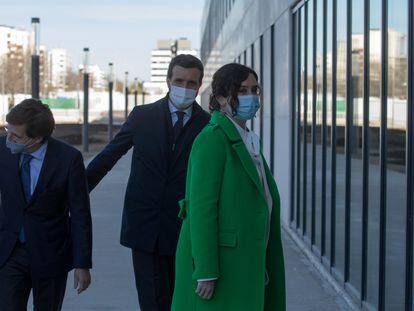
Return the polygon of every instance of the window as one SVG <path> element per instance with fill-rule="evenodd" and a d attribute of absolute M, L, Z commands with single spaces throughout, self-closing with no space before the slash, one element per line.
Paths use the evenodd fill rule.
<path fill-rule="evenodd" d="M 414 138 L 413 75 L 414 4 L 407 0 L 310 0 L 295 8 L 293 19 L 293 68 L 292 136 L 294 158 L 292 166 L 291 223 L 317 256 L 322 256 L 322 260 L 334 277 L 346 285 L 346 291 L 370 309 L 393 310 L 413 310 L 413 225 L 409 217 L 413 217 L 414 191 L 414 142 Z M 266 108 L 264 114 L 264 134 L 266 138 Z M 266 52 L 266 36 L 263 44 Z"/>

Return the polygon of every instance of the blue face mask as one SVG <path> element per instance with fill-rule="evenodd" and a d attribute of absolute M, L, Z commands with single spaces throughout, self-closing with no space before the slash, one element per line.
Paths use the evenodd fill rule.
<path fill-rule="evenodd" d="M 255 95 L 245 95 L 241 96 L 238 96 L 239 106 L 235 109 L 234 113 L 234 117 L 240 120 L 249 120 L 253 118 L 256 114 L 260 107 L 260 103 L 259 96 Z"/>
<path fill-rule="evenodd" d="M 11 153 L 14 154 L 22 153 L 31 148 L 35 143 L 22 144 L 14 142 L 7 137 L 6 142 L 6 147 L 10 149 Z"/>
<path fill-rule="evenodd" d="M 190 107 L 193 103 L 194 102 L 197 95 L 197 91 L 192 89 L 184 88 L 172 85 L 171 86 L 171 87 L 169 95 L 171 101 L 177 109 L 182 110 L 184 110 Z"/>

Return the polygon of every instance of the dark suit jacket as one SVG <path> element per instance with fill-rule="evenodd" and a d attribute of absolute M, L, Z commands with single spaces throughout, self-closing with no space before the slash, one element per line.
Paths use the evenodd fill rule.
<path fill-rule="evenodd" d="M 125 196 L 121 234 L 121 245 L 134 249 L 149 252 L 158 252 L 162 255 L 175 255 L 176 248 L 181 222 L 178 217 L 179 210 L 178 201 L 184 197 L 188 157 L 195 138 L 209 121 L 210 117 L 197 103 L 193 104 L 192 116 L 181 132 L 174 150 L 172 152 L 172 123 L 167 96 L 156 103 L 135 107 L 117 135 L 100 154 L 96 156 L 87 168 L 87 173 L 89 188 L 92 190 L 115 164 L 120 157 L 133 147 L 133 154 L 130 174 Z"/>
<path fill-rule="evenodd" d="M 0 218 L 0 266 L 4 265 L 8 259 L 17 241 L 22 223 L 24 227 L 27 246 L 30 258 L 31 270 L 33 275 L 45 278 L 59 276 L 73 268 L 91 268 L 92 232 L 89 197 L 83 161 L 81 153 L 74 148 L 50 137 L 47 149 L 37 185 L 30 201 L 27 203 L 24 196 L 19 173 L 19 155 L 14 155 L 7 149 L 5 137 L 0 137 L 0 187 L 1 195 Z"/>

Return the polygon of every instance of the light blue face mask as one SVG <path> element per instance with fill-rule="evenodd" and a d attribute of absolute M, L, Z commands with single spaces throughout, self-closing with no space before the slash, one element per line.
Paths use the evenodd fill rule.
<path fill-rule="evenodd" d="M 23 144 L 18 143 L 14 142 L 7 137 L 6 142 L 6 147 L 10 149 L 11 153 L 14 154 L 22 153 L 31 148 L 35 143 Z"/>
<path fill-rule="evenodd" d="M 260 104 L 259 96 L 255 95 L 245 95 L 241 96 L 238 96 L 239 105 L 238 106 L 235 110 L 233 116 L 234 114 L 234 117 L 240 120 L 249 120 L 253 118 L 255 116 L 261 105 Z"/>
<path fill-rule="evenodd" d="M 184 110 L 188 108 L 193 104 L 197 95 L 197 91 L 192 89 L 184 88 L 172 85 L 171 86 L 171 87 L 169 95 L 171 101 L 177 109 L 182 110 Z"/>

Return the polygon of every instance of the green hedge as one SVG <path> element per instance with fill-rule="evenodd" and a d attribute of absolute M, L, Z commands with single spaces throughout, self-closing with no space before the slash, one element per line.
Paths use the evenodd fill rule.
<path fill-rule="evenodd" d="M 48 105 L 51 109 L 72 109 L 77 108 L 77 104 L 75 99 L 71 98 L 48 98 L 46 99 L 42 99 L 42 101 L 43 103 Z"/>

